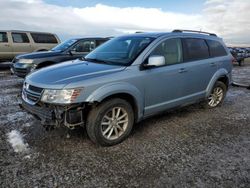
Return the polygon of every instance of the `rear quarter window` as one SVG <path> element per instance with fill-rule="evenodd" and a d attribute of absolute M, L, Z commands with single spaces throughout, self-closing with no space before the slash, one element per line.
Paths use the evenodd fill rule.
<path fill-rule="evenodd" d="M 207 43 L 209 47 L 210 55 L 212 57 L 216 57 L 223 56 L 227 55 L 227 53 L 225 49 L 221 43 L 217 41 L 209 40 L 207 40 Z"/>
<path fill-rule="evenodd" d="M 184 53 L 184 61 L 191 61 L 205 59 L 209 58 L 209 52 L 208 45 L 207 45 L 205 40 L 204 39 L 192 38 L 185 38 L 187 39 L 183 39 Z"/>
<path fill-rule="evenodd" d="M 1 43 L 8 42 L 7 33 L 5 32 L 0 32 L 0 41 Z"/>
<path fill-rule="evenodd" d="M 47 34 L 35 33 L 31 33 L 31 35 L 35 43 L 48 43 L 57 44 L 58 42 L 55 36 L 51 34 Z"/>

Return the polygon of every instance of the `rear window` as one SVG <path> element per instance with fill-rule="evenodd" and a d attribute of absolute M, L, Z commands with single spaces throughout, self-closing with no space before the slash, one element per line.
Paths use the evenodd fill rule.
<path fill-rule="evenodd" d="M 35 43 L 51 43 L 55 44 L 53 43 L 58 43 L 58 42 L 55 36 L 51 34 L 34 33 L 33 33 L 31 33 L 31 35 Z"/>
<path fill-rule="evenodd" d="M 5 32 L 0 32 L 0 42 L 8 42 L 7 33 Z"/>
<path fill-rule="evenodd" d="M 207 43 L 209 47 L 210 55 L 212 57 L 224 56 L 228 54 L 227 53 L 225 49 L 220 42 L 211 40 L 207 40 Z"/>
<path fill-rule="evenodd" d="M 12 33 L 12 38 L 14 43 L 29 43 L 29 41 L 28 37 L 26 33 Z"/>
<path fill-rule="evenodd" d="M 209 52 L 208 47 L 205 40 L 201 39 L 186 38 L 188 39 L 183 39 L 184 51 L 184 59 L 185 61 L 189 61 L 205 59 L 209 58 Z"/>

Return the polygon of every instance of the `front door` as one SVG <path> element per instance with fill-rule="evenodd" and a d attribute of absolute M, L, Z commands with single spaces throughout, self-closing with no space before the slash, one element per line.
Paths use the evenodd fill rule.
<path fill-rule="evenodd" d="M 158 67 L 154 67 L 149 69 L 143 70 L 144 77 L 145 95 L 145 110 L 144 112 L 146 116 L 156 113 L 165 109 L 171 108 L 179 105 L 181 100 L 183 96 L 183 83 L 186 78 L 184 73 L 182 75 L 181 69 L 183 66 L 182 45 L 181 40 L 177 38 L 168 39 L 159 44 L 151 53 L 150 56 L 159 55 L 165 57 L 165 66 Z"/>

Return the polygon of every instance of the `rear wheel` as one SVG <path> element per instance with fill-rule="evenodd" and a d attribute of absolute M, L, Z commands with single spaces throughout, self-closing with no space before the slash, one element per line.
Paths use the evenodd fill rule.
<path fill-rule="evenodd" d="M 223 101 L 226 95 L 227 89 L 226 85 L 222 82 L 221 81 L 217 81 L 214 86 L 210 94 L 205 103 L 205 107 L 210 108 L 214 108 L 220 105 Z"/>
<path fill-rule="evenodd" d="M 117 144 L 123 141 L 130 133 L 134 123 L 134 113 L 132 108 L 130 104 L 126 101 L 122 99 L 117 98 L 106 101 L 95 107 L 91 110 L 88 116 L 86 126 L 87 133 L 90 138 L 93 142 L 103 146 L 109 146 Z"/>

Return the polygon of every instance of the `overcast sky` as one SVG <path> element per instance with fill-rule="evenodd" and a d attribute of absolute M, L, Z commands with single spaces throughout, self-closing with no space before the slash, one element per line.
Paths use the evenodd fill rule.
<path fill-rule="evenodd" d="M 250 0 L 182 0 L 178 1 L 156 0 L 76 0 L 0 0 L 0 29 L 18 29 L 25 30 L 46 31 L 56 33 L 63 40 L 75 36 L 114 36 L 137 31 L 169 31 L 180 28 L 185 29 L 200 30 L 214 32 L 224 39 L 228 45 L 241 45 L 250 46 Z"/>

